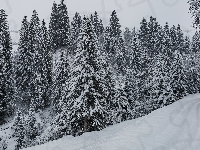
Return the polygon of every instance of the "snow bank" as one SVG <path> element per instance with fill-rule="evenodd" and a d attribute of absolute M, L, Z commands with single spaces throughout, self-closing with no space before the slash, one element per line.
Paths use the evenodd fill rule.
<path fill-rule="evenodd" d="M 166 107 L 157 110 L 146 116 L 132 120 L 123 122 L 119 124 L 111 126 L 101 131 L 96 132 L 86 133 L 78 137 L 66 136 L 61 139 L 57 140 L 41 145 L 33 147 L 28 148 L 25 150 L 180 150 L 196 150 L 200 149 L 200 94 L 196 94 L 194 95 L 190 95 Z"/>

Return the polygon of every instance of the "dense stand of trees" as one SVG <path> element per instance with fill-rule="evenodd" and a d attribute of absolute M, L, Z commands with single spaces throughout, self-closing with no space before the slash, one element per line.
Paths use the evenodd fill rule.
<path fill-rule="evenodd" d="M 82 17 L 76 12 L 70 24 L 67 8 L 63 1 L 58 5 L 54 1 L 50 19 L 49 28 L 47 29 L 45 21 L 41 22 L 35 9 L 29 22 L 25 16 L 21 24 L 19 46 L 16 54 L 12 56 L 11 51 L 12 49 L 6 15 L 4 10 L 0 11 L 0 81 L 0 124 L 4 123 L 5 118 L 9 116 L 13 110 L 17 110 L 12 128 L 14 137 L 18 137 L 17 142 L 16 149 L 60 138 L 64 135 L 71 135 L 76 136 L 87 132 L 100 130 L 106 127 L 123 121 L 133 119 L 148 114 L 154 110 L 170 104 L 189 94 L 200 92 L 200 83 L 199 60 L 200 35 L 198 29 L 191 40 L 183 34 L 180 25 L 169 27 L 167 22 L 163 27 L 158 23 L 154 17 L 150 17 L 149 21 L 144 18 L 141 21 L 139 30 L 126 28 L 123 32 L 116 11 L 112 12 L 108 26 L 104 27 L 102 21 L 96 12 L 88 17 Z M 38 123 L 35 114 L 38 109 L 44 110 L 46 108 L 51 108 L 54 112 L 56 116 L 49 127 L 44 132 Z M 57 55 L 59 62 L 55 64 L 53 59 Z M 26 116 L 22 112 L 28 112 Z M 22 107 L 26 109 L 21 110 Z"/>

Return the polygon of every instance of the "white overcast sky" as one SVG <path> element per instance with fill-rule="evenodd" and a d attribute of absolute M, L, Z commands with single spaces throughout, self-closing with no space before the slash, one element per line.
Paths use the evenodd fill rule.
<path fill-rule="evenodd" d="M 116 10 L 121 23 L 122 27 L 128 27 L 133 28 L 134 26 L 139 27 L 141 21 L 143 17 L 148 19 L 151 15 L 157 18 L 157 21 L 163 26 L 167 21 L 170 26 L 180 24 L 183 30 L 190 30 L 193 28 L 191 27 L 192 21 L 191 16 L 188 12 L 189 4 L 188 6 L 187 0 L 66 0 L 64 2 L 67 6 L 70 18 L 70 21 L 76 11 L 80 13 L 83 17 L 84 14 L 90 14 L 97 10 L 100 17 L 104 22 L 104 24 L 107 24 L 111 13 L 114 10 Z M 46 22 L 49 22 L 53 1 L 60 3 L 60 0 L 0 0 L 0 8 L 5 9 L 8 15 L 8 19 L 10 26 L 10 30 L 16 30 L 20 29 L 22 18 L 26 15 L 30 19 L 33 10 L 36 9 L 39 15 L 40 20 L 45 19 Z"/>

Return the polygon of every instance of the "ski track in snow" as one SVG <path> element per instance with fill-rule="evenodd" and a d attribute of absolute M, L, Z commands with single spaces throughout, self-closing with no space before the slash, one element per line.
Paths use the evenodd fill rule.
<path fill-rule="evenodd" d="M 37 146 L 28 148 L 25 150 L 200 150 L 200 123 L 199 125 L 200 118 L 200 94 L 196 94 L 194 95 L 190 95 L 176 102 L 171 105 L 165 107 L 154 111 L 150 114 L 146 116 L 132 120 L 123 122 L 106 128 L 101 131 L 86 133 L 78 137 L 66 136 L 60 139 L 46 143 L 42 145 Z"/>

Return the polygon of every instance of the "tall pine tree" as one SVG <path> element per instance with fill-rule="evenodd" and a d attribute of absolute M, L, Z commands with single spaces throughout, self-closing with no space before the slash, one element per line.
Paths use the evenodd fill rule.
<path fill-rule="evenodd" d="M 6 116 L 7 114 L 8 116 L 8 111 L 10 106 L 10 102 L 12 98 L 13 92 L 12 83 L 12 68 L 11 55 L 12 47 L 10 35 L 9 28 L 7 20 L 7 15 L 6 15 L 4 10 L 2 8 L 0 11 L 0 62 L 1 60 L 0 67 L 0 121 L 1 119 L 0 124 L 2 124 L 3 123 Z"/>
<path fill-rule="evenodd" d="M 71 115 L 72 119 L 71 122 L 72 134 L 76 135 L 79 134 L 90 131 L 100 130 L 105 127 L 106 105 L 106 95 L 104 89 L 107 87 L 104 79 L 102 79 L 100 73 L 104 72 L 99 64 L 100 56 L 99 49 L 97 45 L 97 39 L 93 29 L 93 26 L 89 18 L 83 18 L 83 21 L 80 34 L 78 40 L 78 48 L 76 52 L 75 60 L 71 67 L 72 69 L 69 76 L 69 84 L 68 89 L 70 89 L 69 93 L 66 98 L 66 101 L 71 101 L 69 108 L 71 108 Z"/>
<path fill-rule="evenodd" d="M 57 34 L 58 46 L 59 48 L 68 46 L 69 48 L 70 44 L 70 24 L 68 14 L 67 8 L 65 4 L 64 5 L 64 0 L 61 0 L 61 2 L 58 6 L 57 11 L 58 9 L 58 30 Z"/>
<path fill-rule="evenodd" d="M 58 7 L 56 3 L 54 2 L 56 1 L 54 1 L 52 9 L 51 17 L 50 18 L 49 29 L 49 33 L 51 48 L 54 49 L 54 53 L 55 51 L 58 47 L 59 45 L 58 40 L 57 38 L 59 33 L 58 32 L 59 27 L 58 22 L 59 24 L 58 16 L 59 18 L 58 13 Z"/>

